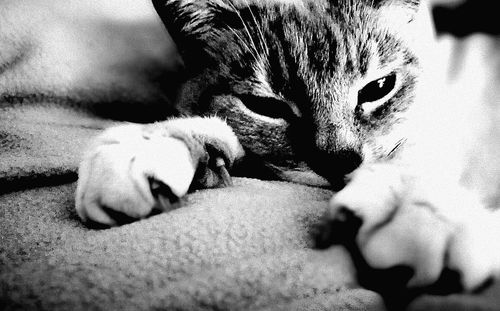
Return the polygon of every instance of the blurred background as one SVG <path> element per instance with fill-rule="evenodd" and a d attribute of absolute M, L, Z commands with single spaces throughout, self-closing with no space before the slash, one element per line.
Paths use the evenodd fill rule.
<path fill-rule="evenodd" d="M 432 0 L 434 5 L 433 12 L 437 30 L 441 33 L 449 33 L 457 36 L 462 37 L 478 32 L 496 35 L 500 35 L 500 24 L 499 11 L 497 7 L 499 1 L 491 0 Z"/>

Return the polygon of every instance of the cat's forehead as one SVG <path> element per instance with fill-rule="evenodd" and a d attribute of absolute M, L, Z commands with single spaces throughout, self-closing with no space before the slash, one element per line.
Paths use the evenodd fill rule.
<path fill-rule="evenodd" d="M 395 67 L 403 65 L 406 50 L 399 40 L 383 27 L 378 27 L 376 18 L 359 11 L 354 12 L 352 7 L 337 13 L 345 15 L 334 15 L 325 8 L 315 6 L 310 8 L 302 7 L 299 11 L 294 4 L 290 7 L 279 7 L 263 12 L 260 28 L 265 34 L 267 51 L 261 54 L 258 60 L 253 67 L 255 79 L 262 88 L 264 93 L 278 93 L 286 95 L 291 92 L 295 98 L 298 89 L 331 87 L 341 90 L 340 84 L 347 85 L 356 84 L 356 80 L 382 76 L 392 71 Z M 252 26 L 257 24 L 248 23 Z"/>
<path fill-rule="evenodd" d="M 346 11 L 333 15 L 327 12 L 320 14 L 314 11 L 305 12 L 283 9 L 269 19 L 263 29 L 268 33 L 271 61 L 273 56 L 281 58 L 280 64 L 296 62 L 299 70 L 312 71 L 316 74 L 330 74 L 336 72 L 344 74 L 352 74 L 365 75 L 370 65 L 383 66 L 391 62 L 400 50 L 399 42 L 386 28 L 378 26 L 376 18 L 359 11 L 354 12 Z"/>
<path fill-rule="evenodd" d="M 236 7 L 255 6 L 266 7 L 278 5 L 286 5 L 301 9 L 305 9 L 314 7 L 329 8 L 331 9 L 336 8 L 353 8 L 357 10 L 366 7 L 377 9 L 383 6 L 418 6 L 419 0 L 216 0 L 223 4 L 229 4 L 232 6 Z"/>

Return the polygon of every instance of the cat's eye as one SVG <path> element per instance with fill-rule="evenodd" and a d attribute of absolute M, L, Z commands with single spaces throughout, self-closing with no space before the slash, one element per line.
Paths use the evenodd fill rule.
<path fill-rule="evenodd" d="M 237 96 L 247 108 L 253 112 L 260 115 L 275 119 L 283 119 L 287 120 L 294 119 L 300 117 L 300 113 L 295 105 L 286 101 L 271 97 L 264 97 L 247 94 L 242 94 Z"/>
<path fill-rule="evenodd" d="M 391 91 L 395 88 L 396 84 L 396 74 L 393 73 L 373 81 L 365 85 L 358 93 L 358 105 L 371 102 L 375 102 L 382 99 L 386 96 L 391 93 Z"/>

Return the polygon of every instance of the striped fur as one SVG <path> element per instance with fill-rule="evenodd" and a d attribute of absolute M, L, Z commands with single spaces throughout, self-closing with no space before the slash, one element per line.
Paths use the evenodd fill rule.
<path fill-rule="evenodd" d="M 233 128 L 249 154 L 254 154 L 275 175 L 296 181 L 311 182 L 304 172 L 311 168 L 334 184 L 341 184 L 345 174 L 353 170 L 360 162 L 392 156 L 405 140 L 404 133 L 396 133 L 413 101 L 420 68 L 419 57 L 405 41 L 399 28 L 410 28 L 418 9 L 418 2 L 413 0 L 358 1 L 350 0 L 325 1 L 203 0 L 155 0 L 155 6 L 176 43 L 186 63 L 188 78 L 179 98 L 178 108 L 184 115 L 217 115 L 223 117 Z M 359 90 L 367 84 L 389 74 L 396 74 L 395 92 L 383 102 L 368 110 L 356 101 Z M 384 14 L 396 8 L 408 17 L 400 24 L 391 25 L 384 22 Z"/>

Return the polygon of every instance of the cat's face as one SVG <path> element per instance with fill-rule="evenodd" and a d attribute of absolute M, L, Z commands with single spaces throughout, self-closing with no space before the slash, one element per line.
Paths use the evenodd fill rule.
<path fill-rule="evenodd" d="M 227 120 L 250 155 L 256 155 L 282 177 L 298 181 L 314 183 L 309 168 L 329 180 L 334 187 L 342 185 L 344 177 L 362 162 L 391 156 L 406 138 L 398 129 L 413 101 L 419 70 L 418 54 L 404 41 L 419 8 L 417 1 L 403 0 L 381 1 L 371 0 L 305 1 L 223 0 L 160 0 L 155 5 L 185 60 L 189 78 L 179 98 L 179 109 L 192 114 L 217 115 Z"/>

